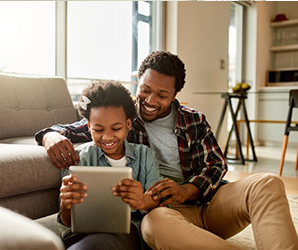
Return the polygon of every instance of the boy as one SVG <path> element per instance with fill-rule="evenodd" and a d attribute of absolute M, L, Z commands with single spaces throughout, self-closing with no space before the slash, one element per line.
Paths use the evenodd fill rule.
<path fill-rule="evenodd" d="M 83 91 L 79 105 L 79 112 L 87 121 L 87 125 L 92 137 L 93 141 L 83 148 L 79 155 L 80 159 L 78 166 L 100 166 L 123 167 L 131 167 L 133 170 L 133 180 L 127 179 L 122 180 L 119 184 L 113 187 L 113 191 L 114 195 L 119 196 L 134 210 L 148 211 L 157 206 L 159 201 L 154 201 L 152 197 L 144 192 L 155 182 L 161 179 L 159 172 L 159 166 L 154 151 L 144 145 L 129 143 L 126 140 L 127 133 L 131 127 L 132 121 L 136 116 L 136 112 L 133 101 L 128 91 L 124 86 L 117 82 L 109 81 L 111 82 L 95 82 Z M 131 233 L 127 235 L 118 234 L 114 237 L 110 234 L 73 235 L 69 228 L 63 237 L 66 247 L 84 249 L 120 249 L 140 249 L 140 239 L 135 225 L 131 224 Z M 88 188 L 75 177 L 67 175 L 69 172 L 67 168 L 62 171 L 63 180 L 60 192 L 60 210 L 58 221 L 67 227 L 71 226 L 70 210 L 73 205 L 83 202 L 88 193 Z M 141 215 L 136 212 L 132 212 L 132 219 L 139 221 L 135 217 Z"/>

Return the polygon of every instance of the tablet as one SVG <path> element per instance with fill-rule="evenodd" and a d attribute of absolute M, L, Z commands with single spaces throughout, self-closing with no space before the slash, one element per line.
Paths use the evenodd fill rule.
<path fill-rule="evenodd" d="M 112 186 L 116 184 L 121 180 L 127 178 L 132 179 L 132 169 L 129 167 L 118 168 L 114 167 L 88 166 L 71 166 L 69 170 L 71 174 L 77 176 L 79 181 L 85 183 L 88 187 L 87 196 L 82 203 L 73 205 L 71 211 L 71 228 L 73 233 L 93 233 L 97 232 L 110 233 L 121 233 L 130 234 L 131 210 L 129 205 L 122 201 L 122 198 L 113 195 Z"/>

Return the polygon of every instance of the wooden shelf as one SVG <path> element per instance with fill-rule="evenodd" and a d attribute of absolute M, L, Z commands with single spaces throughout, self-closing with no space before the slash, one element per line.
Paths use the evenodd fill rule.
<path fill-rule="evenodd" d="M 290 19 L 292 20 L 288 20 L 277 22 L 273 22 L 271 23 L 271 27 L 281 27 L 290 26 L 297 25 L 298 23 L 298 19 Z"/>
<path fill-rule="evenodd" d="M 298 50 L 298 44 L 293 44 L 289 45 L 275 46 L 274 46 L 270 48 L 270 51 L 274 52 L 289 51 Z"/>

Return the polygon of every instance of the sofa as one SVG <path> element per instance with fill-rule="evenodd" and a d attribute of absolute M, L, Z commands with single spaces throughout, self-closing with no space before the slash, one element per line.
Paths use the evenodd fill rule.
<path fill-rule="evenodd" d="M 47 77 L 6 74 L 1 73 L 0 76 L 0 152 L 0 207 L 8 209 L 16 213 L 36 221 L 57 232 L 55 218 L 59 208 L 58 203 L 59 190 L 61 181 L 60 171 L 52 164 L 43 147 L 37 145 L 34 138 L 35 133 L 41 129 L 59 123 L 63 124 L 75 122 L 79 119 L 77 111 L 73 104 L 64 79 L 59 77 Z"/>

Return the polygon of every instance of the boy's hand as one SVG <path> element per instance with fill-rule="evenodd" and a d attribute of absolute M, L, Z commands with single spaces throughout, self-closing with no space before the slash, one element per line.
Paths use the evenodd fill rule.
<path fill-rule="evenodd" d="M 142 185 L 139 181 L 134 180 L 130 179 L 122 179 L 118 184 L 118 185 L 113 186 L 112 191 L 113 189 L 113 194 L 116 196 L 122 197 L 122 200 L 128 204 L 129 204 L 131 208 L 136 209 L 143 209 L 144 205 L 144 197 Z"/>
<path fill-rule="evenodd" d="M 65 176 L 62 180 L 62 184 L 60 190 L 60 205 L 61 209 L 71 209 L 71 208 L 73 204 L 77 204 L 82 202 L 85 200 L 83 199 L 87 197 L 87 187 L 86 185 L 82 183 L 77 181 L 77 177 L 68 175 L 69 176 Z"/>

